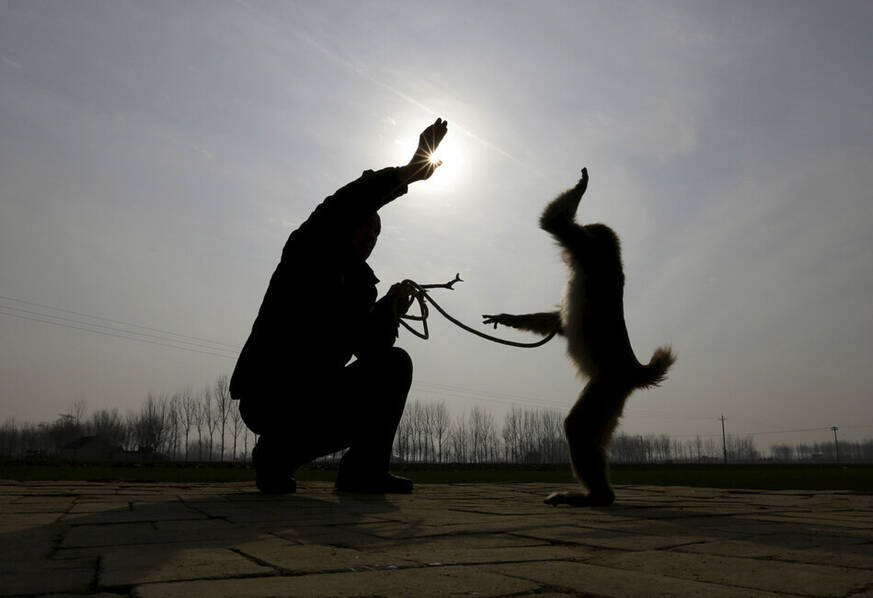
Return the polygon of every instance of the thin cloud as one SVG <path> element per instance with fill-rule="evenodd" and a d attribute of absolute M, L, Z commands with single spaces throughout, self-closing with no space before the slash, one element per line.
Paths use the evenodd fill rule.
<path fill-rule="evenodd" d="M 321 43 L 313 37 L 295 28 L 291 28 L 292 33 L 331 60 L 356 74 L 370 83 L 385 90 L 408 103 L 435 117 L 443 117 L 449 120 L 452 130 L 463 134 L 496 153 L 510 160 L 519 166 L 540 177 L 545 176 L 543 172 L 535 168 L 528 162 L 517 157 L 475 133 L 468 127 L 451 118 L 421 101 L 373 76 L 362 67 Z M 392 124 L 397 124 L 391 118 Z"/>

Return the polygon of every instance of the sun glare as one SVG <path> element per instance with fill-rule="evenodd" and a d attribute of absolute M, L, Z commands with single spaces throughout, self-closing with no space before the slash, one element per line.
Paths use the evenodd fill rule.
<path fill-rule="evenodd" d="M 443 193 L 449 190 L 457 190 L 457 187 L 469 173 L 466 172 L 469 166 L 465 150 L 464 138 L 459 135 L 457 131 L 452 131 L 450 123 L 449 133 L 436 150 L 431 153 L 427 158 L 432 165 L 439 165 L 433 175 L 428 181 L 428 190 L 437 193 Z"/>
<path fill-rule="evenodd" d="M 434 166 L 439 165 L 425 184 L 416 187 L 416 193 L 440 195 L 449 192 L 455 192 L 468 176 L 472 158 L 469 145 L 469 136 L 464 134 L 462 130 L 454 130 L 450 121 L 447 135 L 436 149 L 427 155 L 428 163 Z M 412 140 L 418 141 L 420 119 L 409 118 L 407 129 L 403 131 L 391 131 L 395 138 L 389 163 L 403 163 L 409 159 Z"/>

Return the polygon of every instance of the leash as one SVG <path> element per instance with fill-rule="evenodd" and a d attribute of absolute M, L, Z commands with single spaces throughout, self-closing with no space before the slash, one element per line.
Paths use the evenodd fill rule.
<path fill-rule="evenodd" d="M 452 323 L 470 333 L 490 341 L 505 345 L 523 348 L 533 348 L 541 346 L 548 342 L 557 334 L 557 330 L 553 331 L 547 336 L 539 341 L 528 343 L 518 342 L 500 338 L 483 333 L 459 321 L 444 310 L 429 294 L 428 289 L 443 288 L 450 290 L 454 290 L 453 286 L 458 282 L 464 282 L 457 273 L 455 279 L 449 282 L 440 284 L 420 284 L 408 279 L 400 283 L 411 287 L 413 299 L 418 303 L 420 315 L 402 315 L 399 323 L 416 336 L 427 341 L 429 337 L 427 319 L 429 315 L 428 302 L 444 317 Z M 413 321 L 420 321 L 422 325 L 422 333 L 406 323 L 406 320 Z"/>

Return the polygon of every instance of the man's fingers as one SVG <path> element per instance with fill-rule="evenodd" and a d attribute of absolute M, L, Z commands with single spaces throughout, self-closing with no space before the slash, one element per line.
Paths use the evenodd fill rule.
<path fill-rule="evenodd" d="M 447 121 L 441 121 L 441 119 L 437 119 L 436 137 L 434 142 L 434 146 L 438 146 L 447 133 Z"/>
<path fill-rule="evenodd" d="M 432 125 L 428 126 L 422 133 L 420 139 L 420 144 L 424 144 L 426 147 L 420 149 L 424 149 L 431 151 L 436 148 L 447 133 L 447 127 L 448 123 L 440 118 L 437 118 Z"/>

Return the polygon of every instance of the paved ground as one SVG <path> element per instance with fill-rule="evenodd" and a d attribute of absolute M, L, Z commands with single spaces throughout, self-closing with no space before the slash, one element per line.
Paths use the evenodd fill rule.
<path fill-rule="evenodd" d="M 841 493 L 731 491 L 674 487 L 619 487 L 617 506 L 595 509 L 550 508 L 541 499 L 557 486 L 540 484 L 499 484 L 419 485 L 412 496 L 373 497 L 335 493 L 328 483 L 305 483 L 294 496 L 262 497 L 248 484 L 0 483 L 0 595 L 82 595 L 151 597 L 278 596 L 568 596 L 838 596 L 873 597 L 873 495 Z"/>

